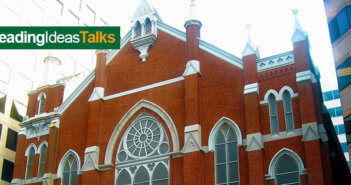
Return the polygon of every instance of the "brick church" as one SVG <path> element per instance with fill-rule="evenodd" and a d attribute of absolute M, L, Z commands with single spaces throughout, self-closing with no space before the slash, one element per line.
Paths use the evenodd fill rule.
<path fill-rule="evenodd" d="M 12 184 L 59 185 L 181 185 L 240 185 L 295 185 L 348 184 L 349 171 L 330 119 L 329 113 L 323 105 L 318 73 L 310 59 L 308 38 L 296 18 L 294 33 L 292 37 L 293 50 L 261 59 L 256 48 L 248 37 L 241 59 L 201 39 L 200 32 L 202 24 L 194 14 L 195 4 L 191 2 L 189 19 L 185 23 L 185 32 L 178 30 L 163 22 L 158 14 L 146 0 L 141 0 L 133 17 L 131 29 L 122 40 L 120 50 L 96 50 L 96 68 L 64 101 L 65 83 L 61 81 L 52 83 L 46 80 L 41 87 L 29 93 L 27 116 L 22 123 L 18 139 L 15 167 Z M 43 60 L 47 68 L 46 78 L 53 74 L 51 70 L 60 64 L 60 59 L 50 56 Z"/>

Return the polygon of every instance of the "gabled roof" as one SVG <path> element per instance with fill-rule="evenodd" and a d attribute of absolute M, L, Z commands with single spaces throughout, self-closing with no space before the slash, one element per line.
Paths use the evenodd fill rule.
<path fill-rule="evenodd" d="M 234 55 L 221 49 L 198 38 L 199 40 L 199 47 L 203 50 L 241 69 L 243 68 L 242 60 Z M 58 108 L 58 113 L 62 115 L 64 112 L 73 102 L 86 88 L 93 80 L 95 77 L 95 70 L 93 70 L 87 77 L 69 96 Z M 185 32 L 179 30 L 162 22 L 157 22 L 158 29 L 185 42 L 186 42 L 186 36 Z M 106 56 L 106 65 L 108 65 L 123 47 L 130 41 L 131 37 L 131 29 L 121 40 L 121 46 L 119 50 L 110 50 Z"/>

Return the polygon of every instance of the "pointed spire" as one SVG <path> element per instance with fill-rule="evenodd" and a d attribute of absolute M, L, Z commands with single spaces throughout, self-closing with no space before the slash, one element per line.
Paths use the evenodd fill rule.
<path fill-rule="evenodd" d="M 136 10 L 133 16 L 132 21 L 141 17 L 154 15 L 158 20 L 162 22 L 161 18 L 155 9 L 151 6 L 147 0 L 140 0 L 140 1 Z"/>
<path fill-rule="evenodd" d="M 298 16 L 298 11 L 297 9 L 293 9 L 292 11 L 294 15 L 295 19 L 294 26 L 294 32 L 291 40 L 293 41 L 291 42 L 297 42 L 303 40 L 305 40 L 307 38 L 307 34 L 303 31 L 298 19 L 297 14 Z"/>
<path fill-rule="evenodd" d="M 197 16 L 196 11 L 195 1 L 193 0 L 191 0 L 190 9 L 189 16 L 188 20 L 197 20 Z"/>
<path fill-rule="evenodd" d="M 247 41 L 245 46 L 242 52 L 242 56 L 248 56 L 246 55 L 256 54 L 257 57 L 259 57 L 258 50 L 258 48 L 253 44 L 251 36 L 251 25 L 249 24 L 248 23 L 246 27 L 247 29 Z"/>
<path fill-rule="evenodd" d="M 195 0 L 191 0 L 190 7 L 189 15 L 188 19 L 185 24 L 184 26 L 185 28 L 189 25 L 195 24 L 199 26 L 200 27 L 202 26 L 201 22 L 198 20 L 196 10 Z"/>

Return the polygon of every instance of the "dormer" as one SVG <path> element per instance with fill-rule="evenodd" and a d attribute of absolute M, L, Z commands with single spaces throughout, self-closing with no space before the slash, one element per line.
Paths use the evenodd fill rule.
<path fill-rule="evenodd" d="M 132 25 L 132 35 L 131 44 L 133 45 L 134 49 L 138 50 L 140 53 L 139 57 L 142 59 L 142 62 L 145 62 L 147 57 L 148 57 L 148 51 L 154 44 L 156 40 L 157 36 L 157 21 L 161 21 L 161 19 L 157 12 L 147 1 L 148 0 L 141 0 L 133 17 L 131 21 Z"/>

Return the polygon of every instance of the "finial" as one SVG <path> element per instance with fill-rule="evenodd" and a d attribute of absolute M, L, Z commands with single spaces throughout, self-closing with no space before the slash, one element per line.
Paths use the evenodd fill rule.
<path fill-rule="evenodd" d="M 292 11 L 295 16 L 297 16 L 298 12 L 299 13 L 297 9 L 293 9 Z"/>
<path fill-rule="evenodd" d="M 195 0 L 191 0 L 190 8 L 189 19 L 187 20 L 197 20 L 196 11 L 195 4 Z"/>
<path fill-rule="evenodd" d="M 300 40 L 305 40 L 307 37 L 307 35 L 303 30 L 299 22 L 297 14 L 299 13 L 297 9 L 293 9 L 292 11 L 294 15 L 295 19 L 294 26 L 294 32 L 292 37 L 292 41 L 295 42 L 302 41 Z"/>
<path fill-rule="evenodd" d="M 252 45 L 253 45 L 251 38 L 251 32 L 250 34 L 251 30 L 250 32 L 251 28 L 251 24 L 247 24 L 246 26 L 247 32 L 247 43 L 248 43 Z"/>
<path fill-rule="evenodd" d="M 295 30 L 303 31 L 301 25 L 300 24 L 297 16 L 299 12 L 298 11 L 297 9 L 293 9 L 292 11 L 295 17 L 295 23 L 294 25 L 295 29 L 294 27 Z"/>
<path fill-rule="evenodd" d="M 248 56 L 246 55 L 257 54 L 255 55 L 259 58 L 258 48 L 253 44 L 251 37 L 251 24 L 247 24 L 246 26 L 247 32 L 247 41 L 243 51 L 242 52 L 242 56 Z"/>

